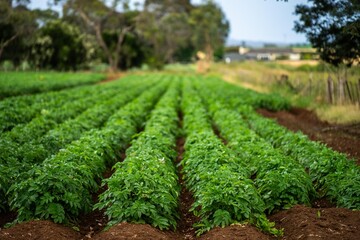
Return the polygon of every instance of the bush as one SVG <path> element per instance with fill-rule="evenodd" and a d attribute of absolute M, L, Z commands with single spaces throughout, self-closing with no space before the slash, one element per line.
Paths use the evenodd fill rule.
<path fill-rule="evenodd" d="M 6 71 L 10 71 L 14 70 L 15 67 L 14 66 L 13 62 L 9 60 L 6 60 L 2 62 L 1 65 L 1 70 Z"/>

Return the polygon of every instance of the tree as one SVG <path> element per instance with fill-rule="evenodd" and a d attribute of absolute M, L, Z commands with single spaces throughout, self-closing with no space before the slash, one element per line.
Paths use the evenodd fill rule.
<path fill-rule="evenodd" d="M 36 41 L 33 45 L 33 60 L 38 67 L 44 68 L 48 67 L 52 69 L 63 70 L 76 70 L 85 62 L 87 53 L 83 43 L 84 37 L 76 26 L 72 25 L 61 20 L 54 20 L 49 22 L 39 30 L 38 36 Z"/>
<path fill-rule="evenodd" d="M 360 4 L 359 0 L 308 0 L 313 4 L 307 5 L 298 5 L 296 8 L 295 13 L 300 16 L 300 20 L 295 23 L 295 31 L 306 34 L 307 37 L 311 44 L 317 49 L 320 54 L 321 59 L 335 66 L 345 63 L 348 67 L 352 65 L 354 61 L 359 60 L 360 56 Z"/>
<path fill-rule="evenodd" d="M 34 13 L 27 9 L 25 5 L 22 5 L 29 1 L 17 1 L 18 3 L 17 5 L 13 5 L 13 2 L 9 0 L 0 0 L 0 58 L 6 48 L 16 40 L 22 37 L 31 37 L 32 33 L 37 29 L 36 16 Z"/>
<path fill-rule="evenodd" d="M 215 2 L 211 0 L 207 0 L 205 3 L 195 7 L 191 12 L 190 17 L 190 22 L 193 29 L 192 41 L 197 50 L 205 52 L 207 61 L 212 61 L 214 57 L 214 52 L 221 52 L 221 50 L 224 46 L 225 41 L 228 35 L 230 26 L 224 14 L 219 6 Z"/>
<path fill-rule="evenodd" d="M 129 12 L 127 0 L 113 0 L 109 6 L 105 4 L 110 1 L 102 0 L 67 0 L 64 5 L 64 16 L 74 15 L 78 15 L 86 26 L 89 33 L 94 35 L 99 45 L 103 51 L 107 59 L 112 71 L 116 71 L 118 67 L 122 44 L 126 35 L 133 27 L 134 21 L 126 16 L 127 12 Z M 117 40 L 115 45 L 112 50 L 106 42 L 103 35 L 105 31 L 115 33 L 117 36 Z M 121 7 L 121 11 L 117 10 Z"/>
<path fill-rule="evenodd" d="M 137 29 L 141 35 L 152 47 L 152 52 L 148 59 L 149 66 L 156 68 L 161 68 L 166 63 L 171 63 L 175 61 L 178 52 L 182 49 L 186 49 L 191 44 L 190 39 L 192 32 L 189 22 L 189 12 L 192 7 L 189 0 L 167 0 L 163 1 L 155 0 L 147 0 L 144 5 L 144 9 L 137 19 Z"/>

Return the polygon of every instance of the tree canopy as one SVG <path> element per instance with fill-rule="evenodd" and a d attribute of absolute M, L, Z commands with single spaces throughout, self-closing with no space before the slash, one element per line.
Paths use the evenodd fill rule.
<path fill-rule="evenodd" d="M 360 4 L 359 0 L 309 0 L 310 4 L 306 5 L 302 4 L 296 7 L 295 13 L 300 16 L 300 20 L 295 23 L 295 30 L 301 33 L 305 33 L 312 46 L 318 49 L 321 59 L 335 66 L 342 64 L 345 64 L 350 67 L 354 61 L 359 60 L 360 56 Z"/>
<path fill-rule="evenodd" d="M 50 9 L 44 10 L 30 10 L 26 7 L 32 0 L 0 0 L 0 57 L 0 61 L 7 60 L 15 61 L 11 54 L 16 49 L 22 48 L 18 62 L 25 60 L 30 62 L 32 66 L 37 68 L 74 69 L 90 65 L 95 62 L 106 62 L 113 71 L 119 68 L 128 68 L 145 64 L 155 68 L 161 68 L 165 63 L 194 61 L 197 51 L 206 52 L 210 61 L 216 55 L 223 52 L 225 40 L 229 31 L 229 24 L 220 7 L 211 0 L 206 0 L 199 4 L 193 5 L 190 0 L 145 0 L 142 8 L 131 9 L 129 0 L 51 0 L 47 2 L 61 5 L 63 9 L 61 17 Z M 31 36 L 31 41 L 25 40 Z M 83 59 L 82 63 L 79 59 Z"/>

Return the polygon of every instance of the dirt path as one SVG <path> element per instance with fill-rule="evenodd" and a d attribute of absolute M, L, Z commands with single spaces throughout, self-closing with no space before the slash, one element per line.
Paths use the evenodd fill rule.
<path fill-rule="evenodd" d="M 103 80 L 98 83 L 99 84 L 101 84 L 117 80 L 125 76 L 126 74 L 127 73 L 123 73 L 119 72 L 121 73 L 111 73 L 107 74 L 107 75 L 106 79 Z"/>

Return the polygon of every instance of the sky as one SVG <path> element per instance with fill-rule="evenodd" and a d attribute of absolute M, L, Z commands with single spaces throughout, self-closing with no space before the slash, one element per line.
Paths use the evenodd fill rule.
<path fill-rule="evenodd" d="M 228 38 L 232 40 L 245 41 L 260 41 L 270 43 L 307 43 L 305 35 L 296 33 L 293 29 L 294 25 L 294 21 L 298 19 L 298 16 L 294 15 L 295 7 L 298 4 L 305 4 L 308 0 L 288 0 L 288 2 L 272 0 L 215 0 L 222 8 L 230 24 L 231 30 Z M 47 8 L 47 0 L 32 0 L 30 7 L 33 8 Z M 202 0 L 192 0 L 192 3 L 196 4 L 202 2 Z M 58 7 L 59 10 L 62 9 Z"/>

